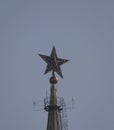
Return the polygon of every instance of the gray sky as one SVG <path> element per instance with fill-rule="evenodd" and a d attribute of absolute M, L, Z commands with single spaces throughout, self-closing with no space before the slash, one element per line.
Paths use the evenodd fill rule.
<path fill-rule="evenodd" d="M 0 3 L 0 71 L 0 130 L 46 130 L 47 113 L 43 111 L 37 112 L 33 112 L 32 107 L 32 100 L 44 100 L 46 90 L 49 90 L 50 85 L 48 80 L 50 76 L 50 73 L 45 76 L 43 75 L 46 65 L 39 56 L 36 55 L 39 53 L 49 55 L 54 44 L 55 46 L 59 57 L 68 59 L 71 61 L 61 66 L 64 77 L 64 80 L 59 77 L 58 90 L 58 96 L 61 96 L 65 98 L 66 102 L 70 100 L 73 96 L 75 100 L 75 109 L 67 111 L 70 130 L 114 130 L 114 64 L 114 23 L 114 0 L 37 0 L 1 0 Z"/>

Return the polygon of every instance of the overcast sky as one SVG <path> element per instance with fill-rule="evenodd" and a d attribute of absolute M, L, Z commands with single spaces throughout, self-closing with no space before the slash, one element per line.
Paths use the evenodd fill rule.
<path fill-rule="evenodd" d="M 68 59 L 71 61 L 61 66 L 64 78 L 63 80 L 57 75 L 60 78 L 57 86 L 58 92 L 58 96 L 64 97 L 67 104 L 73 95 L 75 102 L 75 108 L 67 111 L 69 126 L 69 130 L 114 130 L 114 1 L 112 0 L 40 0 L 0 0 L 0 130 L 46 130 L 47 122 L 47 113 L 43 111 L 33 112 L 33 108 L 32 104 L 33 100 L 40 101 L 43 105 L 43 100 L 45 97 L 46 90 L 50 88 L 49 78 L 52 74 L 43 75 L 46 65 L 44 61 L 37 55 L 39 53 L 49 55 L 54 44 L 57 51 L 58 57 Z"/>

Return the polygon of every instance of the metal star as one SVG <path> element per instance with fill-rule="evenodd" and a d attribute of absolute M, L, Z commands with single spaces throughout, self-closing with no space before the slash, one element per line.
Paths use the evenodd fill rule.
<path fill-rule="evenodd" d="M 62 59 L 57 57 L 57 55 L 56 51 L 55 46 L 53 48 L 50 56 L 48 56 L 40 54 L 39 55 L 47 64 L 47 66 L 44 74 L 48 73 L 48 72 L 52 71 L 53 75 L 54 73 L 55 72 L 63 78 L 62 72 L 60 66 L 61 65 L 67 62 L 69 60 L 65 59 Z"/>

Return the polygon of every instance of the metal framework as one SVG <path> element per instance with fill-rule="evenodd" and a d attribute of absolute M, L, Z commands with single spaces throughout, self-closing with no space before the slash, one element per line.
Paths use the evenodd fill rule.
<path fill-rule="evenodd" d="M 50 111 L 57 110 L 58 110 L 59 119 L 60 129 L 61 130 L 68 130 L 68 126 L 67 113 L 67 109 L 66 104 L 64 100 L 64 98 L 60 97 L 57 98 L 57 105 L 55 106 L 50 105 L 50 97 L 46 97 L 44 100 L 44 110 L 48 112 Z"/>

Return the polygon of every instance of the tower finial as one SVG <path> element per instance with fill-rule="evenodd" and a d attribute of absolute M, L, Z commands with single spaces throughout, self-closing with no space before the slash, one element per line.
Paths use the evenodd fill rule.
<path fill-rule="evenodd" d="M 47 64 L 47 66 L 44 74 L 46 74 L 51 71 L 52 71 L 52 74 L 53 76 L 55 71 L 62 79 L 63 77 L 62 72 L 60 66 L 61 65 L 67 62 L 68 61 L 70 60 L 59 58 L 57 56 L 56 50 L 54 45 L 50 56 L 48 56 L 40 54 L 39 55 Z"/>

